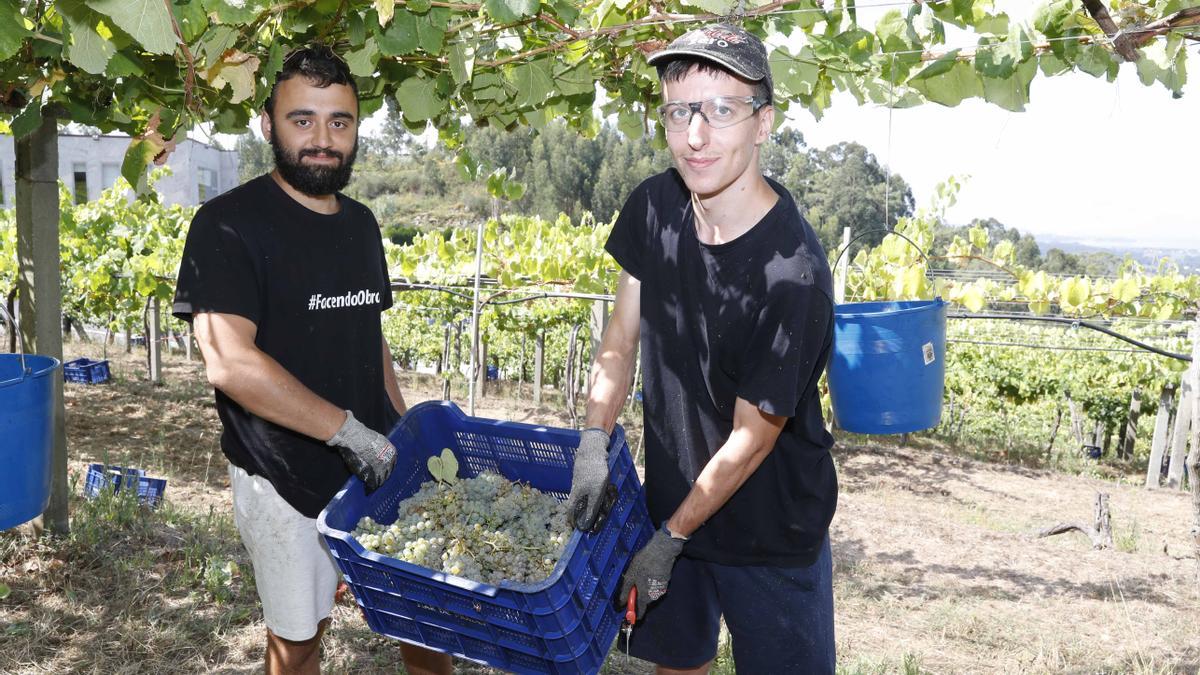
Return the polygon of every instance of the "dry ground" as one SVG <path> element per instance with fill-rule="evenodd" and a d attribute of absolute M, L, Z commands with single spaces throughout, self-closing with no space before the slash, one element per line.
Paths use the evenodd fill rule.
<path fill-rule="evenodd" d="M 1148 491 L 1129 484 L 974 461 L 945 449 L 862 444 L 836 449 L 842 493 L 833 531 L 840 673 L 1195 673 L 1200 667 L 1200 594 L 1189 539 L 1190 509 L 1184 492 Z M 262 655 L 262 625 L 246 560 L 230 521 L 225 466 L 218 447 L 218 421 L 198 364 L 169 359 L 165 387 L 148 386 L 138 356 L 112 355 L 114 383 L 67 386 L 68 435 L 76 495 L 88 462 L 101 461 L 137 466 L 169 479 L 168 504 L 156 513 L 127 508 L 129 503 L 72 501 L 73 533 L 68 540 L 34 540 L 22 529 L 0 534 L 0 582 L 12 590 L 0 603 L 0 673 L 257 672 Z M 370 633 L 351 602 L 337 607 L 325 654 L 325 672 L 398 673 L 397 643 Z M 1095 552 L 1080 534 L 1037 540 L 1030 533 L 1060 520 L 1089 521 L 1096 491 L 1110 492 L 1117 549 Z M 477 415 L 566 425 L 565 411 L 558 403 L 533 410 L 529 402 L 496 395 L 482 399 Z M 403 378 L 409 403 L 441 396 L 429 380 L 410 375 Z M 645 664 L 614 655 L 605 670 L 616 673 L 650 673 Z M 100 354 L 96 345 L 67 345 L 69 356 Z M 638 424 L 626 418 L 635 449 Z M 723 655 L 718 671 L 733 672 Z M 463 663 L 464 672 L 486 671 Z"/>

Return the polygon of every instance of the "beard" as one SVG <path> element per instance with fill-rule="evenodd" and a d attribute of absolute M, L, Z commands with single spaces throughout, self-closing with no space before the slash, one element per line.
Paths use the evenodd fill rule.
<path fill-rule="evenodd" d="M 273 151 L 276 167 L 283 179 L 299 192 L 315 197 L 333 194 L 345 188 L 349 183 L 358 148 L 357 138 L 348 158 L 340 152 L 330 149 L 306 148 L 296 152 L 282 146 L 272 133 L 269 142 Z M 304 157 L 324 155 L 338 159 L 340 163 L 335 166 L 305 165 L 302 161 Z"/>

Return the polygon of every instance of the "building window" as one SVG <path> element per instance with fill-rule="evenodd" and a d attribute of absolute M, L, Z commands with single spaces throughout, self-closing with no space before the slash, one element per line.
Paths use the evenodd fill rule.
<path fill-rule="evenodd" d="M 198 182 L 198 199 L 200 203 L 204 203 L 209 199 L 219 194 L 217 184 L 217 175 L 214 170 L 206 168 L 198 168 L 197 180 Z"/>
<path fill-rule="evenodd" d="M 102 166 L 102 189 L 106 190 L 110 188 L 114 185 L 116 180 L 120 175 L 120 165 L 115 163 L 104 163 Z"/>
<path fill-rule="evenodd" d="M 74 196 L 76 204 L 85 204 L 89 199 L 88 195 L 87 178 L 86 164 L 82 163 L 75 163 L 73 166 L 73 174 Z"/>

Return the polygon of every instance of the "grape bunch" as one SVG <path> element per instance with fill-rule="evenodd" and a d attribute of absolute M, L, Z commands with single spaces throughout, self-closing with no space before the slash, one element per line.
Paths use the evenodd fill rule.
<path fill-rule="evenodd" d="M 492 584 L 505 580 L 520 583 L 533 583 L 547 578 L 555 567 L 571 534 L 564 503 L 525 484 L 512 482 L 497 473 L 486 471 L 473 478 L 445 482 L 434 480 L 423 483 L 415 494 L 399 503 L 397 519 L 390 525 L 382 525 L 367 517 L 361 518 L 353 535 L 365 549 L 428 568 Z"/>

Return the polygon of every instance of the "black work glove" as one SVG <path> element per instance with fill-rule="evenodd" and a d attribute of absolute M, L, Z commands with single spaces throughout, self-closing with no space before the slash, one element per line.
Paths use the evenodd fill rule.
<path fill-rule="evenodd" d="M 609 434 L 598 428 L 587 428 L 581 433 L 579 446 L 575 452 L 571 488 L 567 504 L 568 523 L 579 530 L 592 530 L 604 500 L 604 495 L 608 480 L 608 456 Z"/>
<path fill-rule="evenodd" d="M 636 616 L 638 620 L 644 616 L 647 606 L 666 594 L 672 570 L 676 560 L 683 548 L 685 540 L 671 537 L 665 523 L 663 527 L 656 531 L 649 541 L 633 558 L 623 577 L 623 581 L 618 599 L 623 608 L 631 590 L 636 587 Z"/>
<path fill-rule="evenodd" d="M 396 450 L 386 437 L 368 428 L 355 418 L 351 411 L 347 410 L 345 422 L 335 435 L 327 441 L 327 445 L 337 447 L 340 455 L 352 473 L 361 479 L 369 491 L 374 491 L 384 482 L 394 466 L 396 459 Z"/>

